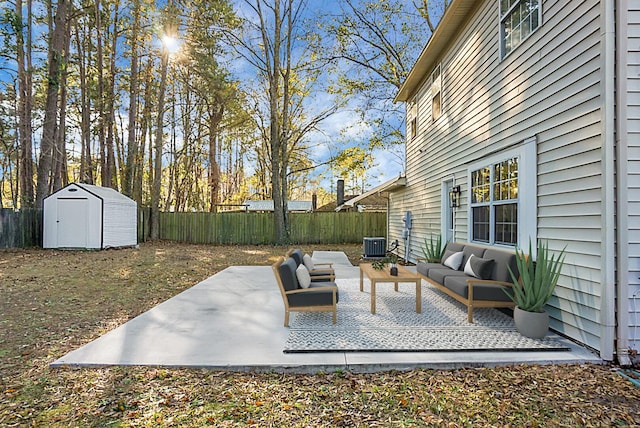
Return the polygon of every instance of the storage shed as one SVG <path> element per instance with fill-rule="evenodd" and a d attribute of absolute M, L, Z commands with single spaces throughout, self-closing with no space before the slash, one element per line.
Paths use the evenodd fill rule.
<path fill-rule="evenodd" d="M 137 203 L 114 189 L 85 184 L 72 183 L 43 199 L 43 248 L 75 248 L 98 249 L 133 246 L 137 245 Z"/>

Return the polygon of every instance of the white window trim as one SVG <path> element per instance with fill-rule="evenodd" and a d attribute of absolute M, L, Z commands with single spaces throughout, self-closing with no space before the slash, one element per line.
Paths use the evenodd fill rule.
<path fill-rule="evenodd" d="M 518 220 L 517 247 L 528 249 L 529 238 L 534 245 L 537 240 L 537 157 L 536 151 L 537 143 L 537 137 L 531 137 L 516 147 L 481 159 L 468 166 L 467 175 L 468 191 L 471 192 L 472 172 L 485 167 L 494 165 L 500 162 L 517 157 L 518 161 Z M 468 214 L 468 241 L 473 242 L 473 224 L 471 199 L 469 195 Z M 513 248 L 513 247 L 501 244 L 490 244 L 499 247 Z M 480 244 L 487 245 L 487 243 L 483 242 Z"/>
<path fill-rule="evenodd" d="M 501 0 L 497 0 L 498 4 L 498 10 L 499 48 L 500 60 L 503 60 L 510 56 L 522 44 L 542 27 L 543 23 L 543 15 L 542 11 L 543 7 L 543 0 L 538 0 L 538 26 L 533 30 L 523 39 L 520 42 L 517 46 L 512 48 L 507 54 L 506 47 L 504 43 L 504 39 L 501 8 L 500 1 Z"/>

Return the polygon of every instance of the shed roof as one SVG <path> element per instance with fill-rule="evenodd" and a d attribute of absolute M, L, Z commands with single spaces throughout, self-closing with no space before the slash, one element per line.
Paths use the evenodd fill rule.
<path fill-rule="evenodd" d="M 71 183 L 46 197 L 48 198 L 65 189 L 72 187 L 77 187 L 105 201 L 108 201 L 132 205 L 130 204 L 137 205 L 136 202 L 112 188 L 97 186 L 83 183 Z"/>
<path fill-rule="evenodd" d="M 136 202 L 114 189 L 110 188 L 81 183 L 74 183 L 74 184 L 95 195 L 101 198 L 106 201 L 107 200 L 116 201 L 122 203 L 134 203 Z"/>

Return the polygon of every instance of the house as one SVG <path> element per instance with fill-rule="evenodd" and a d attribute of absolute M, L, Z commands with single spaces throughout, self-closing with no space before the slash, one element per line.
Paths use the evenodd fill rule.
<path fill-rule="evenodd" d="M 395 101 L 406 103 L 407 118 L 405 186 L 391 191 L 389 201 L 388 240 L 399 239 L 410 259 L 420 257 L 420 246 L 426 237 L 440 233 L 450 239 L 503 247 L 528 247 L 528 240 L 545 239 L 554 251 L 566 247 L 566 260 L 556 292 L 548 306 L 552 329 L 598 351 L 602 359 L 628 364 L 640 346 L 640 1 L 452 0 L 439 24 L 398 93 Z M 412 214 L 411 240 L 402 240 L 406 214 Z"/>
<path fill-rule="evenodd" d="M 273 200 L 248 200 L 243 203 L 245 210 L 249 212 L 274 212 L 274 204 Z M 287 201 L 287 207 L 289 212 L 312 212 L 312 201 Z"/>
<path fill-rule="evenodd" d="M 337 182 L 336 200 L 318 208 L 317 211 L 324 212 L 387 212 L 387 205 L 388 199 L 387 192 L 388 184 L 397 180 L 395 179 L 377 186 L 359 195 L 350 195 L 346 196 L 344 192 L 344 180 L 340 178 Z"/>

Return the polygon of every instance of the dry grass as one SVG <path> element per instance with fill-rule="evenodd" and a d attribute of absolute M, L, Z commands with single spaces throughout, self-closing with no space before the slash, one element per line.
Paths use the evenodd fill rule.
<path fill-rule="evenodd" d="M 160 242 L 131 249 L 96 252 L 52 251 L 39 249 L 0 251 L 0 426 L 399 426 L 515 426 L 640 425 L 640 391 L 604 365 L 529 366 L 443 371 L 422 370 L 368 374 L 333 373 L 314 375 L 244 374 L 197 370 L 170 370 L 142 367 L 90 369 L 51 369 L 48 365 L 59 357 L 232 264 L 269 265 L 286 250 L 281 247 L 257 246 L 202 246 Z M 354 262 L 359 258 L 360 245 L 306 246 L 302 250 L 324 249 L 345 251 Z"/>

